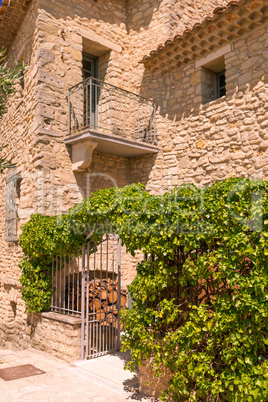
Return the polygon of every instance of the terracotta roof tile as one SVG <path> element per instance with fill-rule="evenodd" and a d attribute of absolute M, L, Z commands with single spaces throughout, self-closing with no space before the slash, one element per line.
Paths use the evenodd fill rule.
<path fill-rule="evenodd" d="M 268 0 L 233 0 L 224 7 L 218 7 L 213 11 L 213 15 L 205 18 L 201 23 L 197 23 L 190 29 L 186 29 L 182 34 L 174 36 L 174 39 L 168 39 L 164 44 L 160 45 L 149 53 L 149 55 L 144 56 L 141 62 L 147 66 L 151 66 L 153 71 L 159 68 L 165 71 L 170 70 L 183 63 L 195 58 L 197 56 L 193 50 L 193 47 L 200 47 L 191 40 L 191 43 L 187 42 L 191 37 L 191 39 L 195 36 L 206 43 L 203 54 L 201 51 L 201 56 L 206 52 L 212 51 L 217 45 L 215 42 L 215 36 L 219 31 L 224 32 L 225 29 L 228 34 L 219 36 L 219 40 L 221 47 L 234 37 L 240 36 L 235 31 L 228 33 L 228 29 L 226 27 L 222 28 L 220 22 L 226 21 L 228 25 L 236 24 L 236 20 L 240 20 L 244 23 L 249 23 L 246 19 L 239 15 L 237 9 L 242 10 L 246 9 L 249 10 L 247 15 L 248 19 L 252 18 L 252 24 L 257 26 L 267 18 L 268 10 Z M 263 12 L 258 16 L 260 20 L 258 20 L 250 10 L 259 9 L 264 6 Z M 176 60 L 174 58 L 174 51 L 173 53 L 173 57 L 166 54 L 173 48 L 175 49 L 178 47 L 180 51 L 177 51 Z M 201 34 L 205 32 L 208 38 L 203 38 Z M 243 26 L 237 26 L 237 31 L 241 30 Z M 167 56 L 166 63 L 163 58 L 164 56 Z M 156 60 L 161 57 L 161 63 Z M 176 62 L 177 59 L 181 56 L 180 61 Z M 183 48 L 186 44 L 188 47 Z M 188 57 L 184 56 L 188 53 Z"/>

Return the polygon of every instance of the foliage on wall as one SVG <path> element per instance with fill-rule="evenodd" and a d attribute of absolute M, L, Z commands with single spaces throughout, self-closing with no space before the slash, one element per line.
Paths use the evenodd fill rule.
<path fill-rule="evenodd" d="M 157 377 L 164 366 L 169 370 L 171 379 L 166 395 L 177 401 L 266 401 L 268 397 L 268 275 L 268 182 L 237 179 L 228 179 L 201 190 L 192 185 L 185 185 L 158 196 L 149 195 L 142 186 L 134 185 L 120 189 L 110 189 L 98 191 L 63 217 L 45 217 L 35 214 L 24 227 L 20 242 L 26 256 L 21 264 L 23 271 L 21 282 L 25 285 L 24 296 L 28 310 L 39 311 L 49 307 L 49 275 L 52 253 L 69 250 L 86 241 L 86 236 L 93 227 L 93 236 L 96 241 L 107 231 L 115 230 L 120 235 L 122 242 L 133 255 L 140 248 L 147 256 L 137 267 L 137 275 L 129 289 L 134 300 L 133 308 L 123 313 L 125 325 L 122 341 L 124 348 L 130 348 L 132 354 L 131 369 L 150 360 L 152 369 Z"/>
<path fill-rule="evenodd" d="M 6 57 L 6 51 L 3 47 L 0 51 L 0 118 L 5 113 L 6 109 L 6 103 L 9 96 L 13 91 L 15 82 L 21 75 L 25 67 L 21 64 L 17 63 L 13 69 L 11 68 L 4 62 Z M 1 156 L 2 151 L 8 146 L 0 144 L 0 174 L 6 169 L 15 167 L 15 164 L 8 160 L 3 156 Z"/>
<path fill-rule="evenodd" d="M 6 51 L 3 47 L 0 51 L 0 118 L 5 111 L 6 103 L 9 95 L 13 92 L 14 88 L 14 84 L 16 80 L 21 76 L 22 72 L 25 68 L 21 63 L 16 63 L 15 68 L 10 68 L 5 61 L 6 57 Z"/>

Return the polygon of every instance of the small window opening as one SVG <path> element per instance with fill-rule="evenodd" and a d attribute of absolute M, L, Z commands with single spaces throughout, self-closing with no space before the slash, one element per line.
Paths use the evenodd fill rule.
<path fill-rule="evenodd" d="M 224 56 L 220 56 L 222 57 L 217 58 L 202 66 L 201 75 L 201 89 L 202 103 L 207 103 L 214 100 L 222 97 L 226 95 L 226 78 L 225 67 Z"/>

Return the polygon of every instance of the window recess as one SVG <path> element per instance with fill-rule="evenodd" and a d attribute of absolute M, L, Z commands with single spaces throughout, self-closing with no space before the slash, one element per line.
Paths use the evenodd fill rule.
<path fill-rule="evenodd" d="M 201 91 L 202 103 L 207 103 L 214 100 L 222 97 L 226 95 L 226 78 L 225 59 L 225 55 L 231 51 L 231 45 L 227 45 L 212 54 L 210 54 L 204 58 L 196 61 L 196 68 L 201 68 Z"/>

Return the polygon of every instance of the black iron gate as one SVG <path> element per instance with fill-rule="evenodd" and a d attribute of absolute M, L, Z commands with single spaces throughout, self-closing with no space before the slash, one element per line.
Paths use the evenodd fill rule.
<path fill-rule="evenodd" d="M 121 284 L 121 246 L 119 238 L 114 236 L 106 236 L 101 243 L 98 244 L 93 254 L 89 255 L 89 249 L 84 247 L 82 252 L 83 256 L 82 265 L 82 313 L 81 317 L 82 321 L 81 330 L 81 359 L 86 359 L 102 355 L 120 349 L 120 306 Z"/>
<path fill-rule="evenodd" d="M 68 256 L 57 256 L 53 258 L 52 274 L 53 278 L 52 310 L 59 313 L 77 316 L 81 316 L 81 359 L 87 359 L 103 355 L 120 349 L 120 308 L 126 304 L 126 294 L 121 288 L 121 242 L 117 235 L 105 235 L 100 243 L 96 244 L 92 251 L 92 245 L 88 244 L 77 251 L 74 256 L 71 252 Z"/>

